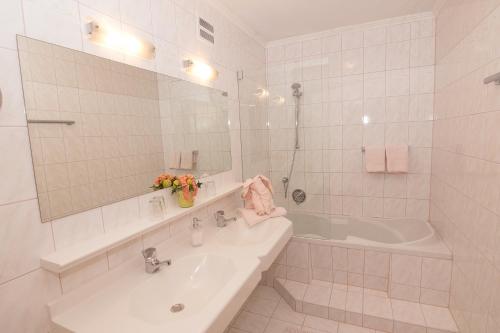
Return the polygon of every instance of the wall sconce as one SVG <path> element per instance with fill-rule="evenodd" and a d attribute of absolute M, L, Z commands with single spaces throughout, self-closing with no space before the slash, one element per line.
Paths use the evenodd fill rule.
<path fill-rule="evenodd" d="M 153 59 L 155 56 L 155 46 L 150 42 L 142 40 L 130 34 L 108 27 L 103 27 L 95 21 L 90 21 L 86 26 L 89 39 L 94 43 L 132 55 L 148 59 Z"/>
<path fill-rule="evenodd" d="M 188 59 L 183 61 L 183 66 L 186 71 L 187 72 L 192 75 L 195 76 L 204 81 L 213 80 L 217 79 L 218 75 L 219 75 L 218 71 L 209 65 L 205 63 L 200 62 L 191 60 L 192 59 Z"/>

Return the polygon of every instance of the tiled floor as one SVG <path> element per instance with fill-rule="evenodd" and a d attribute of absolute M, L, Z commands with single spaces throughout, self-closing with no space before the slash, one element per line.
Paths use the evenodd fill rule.
<path fill-rule="evenodd" d="M 258 286 L 246 303 L 241 312 L 235 319 L 227 331 L 229 333 L 383 333 L 378 331 L 350 325 L 301 313 L 295 312 L 276 291 L 272 288 L 264 286 Z"/>
<path fill-rule="evenodd" d="M 275 286 L 277 290 L 273 288 L 264 286 L 258 286 L 228 329 L 227 333 L 383 333 L 387 332 L 402 333 L 457 333 L 456 325 L 448 309 L 421 304 L 391 299 L 383 292 L 360 288 L 314 281 L 310 285 L 287 280 L 279 280 Z"/>

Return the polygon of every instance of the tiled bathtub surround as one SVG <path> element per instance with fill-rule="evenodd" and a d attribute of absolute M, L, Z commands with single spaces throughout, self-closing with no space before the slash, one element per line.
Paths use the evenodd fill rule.
<path fill-rule="evenodd" d="M 298 333 L 381 333 L 385 331 L 397 333 L 445 333 L 456 332 L 456 326 L 448 310 L 436 307 L 388 299 L 384 293 L 354 288 L 349 289 L 344 286 L 319 283 L 308 285 L 286 281 L 284 286 L 291 287 L 286 290 L 278 287 L 279 293 L 273 288 L 259 285 L 248 300 L 246 304 L 225 333 L 239 333 L 244 332 L 263 333 L 279 333 L 283 332 Z M 289 306 L 289 299 L 294 297 L 302 303 L 308 293 L 309 286 L 313 290 L 322 290 L 330 301 L 328 308 L 331 314 L 340 313 L 345 314 L 336 320 L 332 317 L 321 317 L 321 312 L 315 311 L 312 315 L 310 311 L 304 312 L 300 310 L 294 311 L 295 305 Z M 367 311 L 363 319 L 367 319 L 364 327 L 384 328 L 379 330 L 352 325 L 346 319 L 346 308 L 352 314 L 363 314 L 362 308 L 365 304 Z M 373 312 L 373 305 L 383 307 L 385 311 Z M 385 330 L 388 322 L 393 324 L 393 330 Z M 321 304 L 318 309 L 322 308 Z"/>
<path fill-rule="evenodd" d="M 294 174 L 290 186 L 292 190 L 300 188 L 307 192 L 307 201 L 299 206 L 290 201 L 279 200 L 289 208 L 322 214 L 338 214 L 375 217 L 414 217 L 427 220 L 429 204 L 434 82 L 434 21 L 431 13 L 412 17 L 403 17 L 273 42 L 267 47 L 267 77 L 270 94 L 269 104 L 271 162 L 271 174 L 277 192 L 283 192 L 280 179 L 289 172 L 294 141 L 294 109 L 290 86 L 295 82 L 301 83 L 303 92 L 300 137 L 301 150 L 297 154 Z M 408 174 L 369 174 L 365 172 L 361 146 L 385 144 L 408 144 L 410 148 L 410 165 Z"/>
<path fill-rule="evenodd" d="M 295 239 L 290 241 L 286 248 L 273 265 L 266 277 L 266 283 L 271 284 L 275 277 L 305 283 L 315 280 L 338 284 L 388 292 L 391 298 L 444 307 L 448 307 L 452 268 L 452 259 L 434 258 L 417 255 L 408 255 L 367 249 L 333 246 L 305 240 Z"/>
<path fill-rule="evenodd" d="M 364 288 L 348 286 L 319 281 L 313 281 L 308 284 L 278 278 L 274 282 L 274 288 L 290 308 L 295 311 L 295 315 L 299 318 L 301 314 L 314 317 L 333 328 L 335 322 L 356 326 L 355 332 L 374 332 L 403 333 L 424 333 L 428 332 L 447 333 L 457 332 L 456 324 L 448 309 L 414 302 L 403 301 L 391 298 L 387 293 Z M 254 311 L 249 306 L 246 311 Z M 238 320 L 232 325 L 238 325 Z M 337 332 L 334 329 L 327 332 Z"/>
<path fill-rule="evenodd" d="M 50 275 L 40 269 L 39 258 L 55 250 L 54 237 L 59 244 L 69 243 L 103 228 L 102 224 L 95 222 L 95 216 L 88 212 L 89 218 L 71 224 L 67 232 L 60 232 L 53 222 L 41 224 L 40 220 L 26 120 L 16 43 L 16 33 L 142 68 L 191 81 L 196 81 L 182 70 L 182 61 L 187 58 L 197 56 L 217 68 L 220 77 L 214 82 L 204 84 L 229 92 L 232 171 L 225 174 L 233 181 L 241 178 L 241 157 L 237 97 L 236 71 L 243 68 L 264 74 L 265 64 L 265 49 L 228 13 L 222 9 L 214 7 L 206 1 L 159 0 L 131 1 L 125 0 L 97 1 L 54 0 L 50 1 L 12 0 L 0 2 L 0 14 L 3 24 L 0 33 L 0 84 L 3 95 L 3 104 L 0 110 L 0 175 L 2 179 L 0 190 L 0 325 L 4 332 L 47 332 L 49 323 L 46 304 L 61 293 L 61 277 Z M 113 27 L 153 42 L 157 48 L 157 57 L 151 61 L 133 57 L 100 47 L 88 41 L 83 25 L 90 17 L 109 23 Z M 196 23 L 199 14 L 214 25 L 217 32 L 217 41 L 215 45 L 210 45 L 197 37 Z M 89 265 L 81 275 L 90 276 L 108 269 L 107 257 Z M 109 256 L 110 265 L 114 267 L 125 257 L 113 254 Z M 151 244 L 163 237 L 160 233 L 150 235 Z M 129 246 L 131 252 L 136 253 L 137 243 Z M 71 279 L 70 287 L 78 285 L 77 279 Z"/>
<path fill-rule="evenodd" d="M 500 50 L 498 46 L 498 34 L 500 30 L 500 1 L 481 1 L 477 0 L 459 1 L 447 0 L 437 16 L 436 31 L 437 44 L 436 53 L 436 98 L 432 165 L 431 222 L 441 234 L 452 251 L 454 256 L 450 304 L 450 308 L 462 333 L 487 333 L 500 332 L 500 150 L 500 88 L 494 84 L 484 85 L 482 79 L 500 71 Z"/>

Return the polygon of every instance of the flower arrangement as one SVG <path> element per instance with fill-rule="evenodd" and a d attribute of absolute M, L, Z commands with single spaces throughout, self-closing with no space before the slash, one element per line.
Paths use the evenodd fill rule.
<path fill-rule="evenodd" d="M 178 176 L 174 176 L 167 174 L 162 174 L 155 179 L 152 188 L 155 190 L 159 190 L 169 188 L 171 188 L 171 193 L 173 194 L 178 193 L 178 202 L 180 207 L 185 208 L 192 207 L 194 203 L 194 199 L 198 193 L 198 189 L 201 187 L 202 183 L 196 180 L 196 179 L 193 175 L 189 174 Z"/>

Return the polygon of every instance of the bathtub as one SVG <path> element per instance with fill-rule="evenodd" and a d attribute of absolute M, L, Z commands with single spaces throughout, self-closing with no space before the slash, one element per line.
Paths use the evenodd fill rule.
<path fill-rule="evenodd" d="M 286 217 L 293 222 L 294 232 L 294 238 L 308 239 L 311 243 L 337 245 L 348 247 L 378 250 L 387 252 L 418 255 L 428 257 L 451 259 L 451 253 L 435 232 L 433 228 L 429 223 L 420 220 L 407 218 L 389 219 L 382 219 L 355 217 L 338 216 L 324 217 L 298 213 L 290 213 Z"/>
<path fill-rule="evenodd" d="M 289 213 L 286 217 L 293 222 L 294 235 L 266 274 L 264 282 L 272 286 L 276 278 L 306 283 L 316 280 L 382 291 L 394 298 L 439 306 L 448 306 L 451 280 L 452 254 L 430 224 L 420 220 L 407 218 L 395 219 L 382 219 L 336 216 L 323 217 L 299 213 Z"/>

